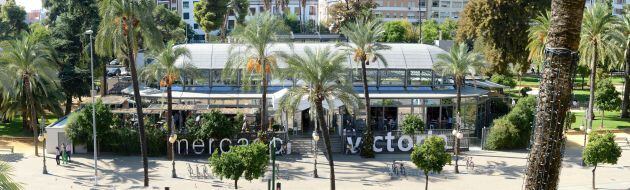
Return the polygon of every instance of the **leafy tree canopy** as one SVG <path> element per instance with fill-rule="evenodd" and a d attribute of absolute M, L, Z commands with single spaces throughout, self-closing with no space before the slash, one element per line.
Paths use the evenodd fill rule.
<path fill-rule="evenodd" d="M 239 132 L 241 126 L 236 122 L 232 119 L 226 116 L 217 110 L 213 110 L 209 113 L 203 114 L 200 121 L 200 126 L 192 129 L 191 133 L 199 139 L 204 139 L 213 138 L 218 139 L 227 138 L 231 138 Z"/>
<path fill-rule="evenodd" d="M 81 144 L 85 144 L 93 142 L 92 112 L 93 104 L 84 106 L 81 110 L 70 115 L 67 127 L 66 126 L 65 131 L 69 139 L 76 143 Z M 111 130 L 111 126 L 113 123 L 113 115 L 109 107 L 103 104 L 102 100 L 98 99 L 96 105 L 96 118 L 97 134 L 107 134 Z M 105 138 L 97 138 L 98 142 L 102 142 Z"/>
<path fill-rule="evenodd" d="M 361 0 L 346 0 L 344 1 L 340 1 L 329 6 L 328 11 L 329 20 L 327 21 L 331 32 L 339 32 L 339 29 L 344 26 L 348 23 L 353 23 L 357 21 L 357 19 L 364 19 L 364 21 L 374 19 L 374 15 L 371 11 L 379 5 L 372 0 L 363 1 Z"/>
<path fill-rule="evenodd" d="M 445 165 L 451 161 L 451 155 L 445 151 L 446 142 L 442 138 L 435 136 L 431 136 L 426 139 L 422 145 L 418 146 L 414 146 L 413 150 L 410 157 L 411 161 L 420 169 L 424 171 L 425 175 L 426 175 L 430 172 L 440 173 Z"/>
<path fill-rule="evenodd" d="M 598 108 L 599 109 L 603 111 L 612 111 L 619 110 L 621 105 L 621 101 L 620 94 L 615 88 L 610 79 L 606 79 L 598 81 L 597 88 L 595 94 L 595 102 Z"/>
<path fill-rule="evenodd" d="M 202 0 L 195 4 L 194 9 L 194 16 L 195 20 L 201 27 L 206 33 L 210 33 L 212 31 L 219 29 L 223 25 L 224 19 L 225 14 L 227 14 L 229 0 Z M 209 39 L 209 35 L 206 35 L 206 39 Z"/>
<path fill-rule="evenodd" d="M 173 41 L 179 42 L 183 42 L 187 39 L 186 32 L 186 23 L 182 19 L 177 13 L 176 11 L 172 11 L 168 9 L 163 6 L 157 6 L 153 11 L 154 19 L 157 27 L 159 31 L 162 35 L 164 42 Z"/>
<path fill-rule="evenodd" d="M 402 126 L 403 133 L 408 135 L 412 135 L 416 133 L 417 132 L 421 132 L 424 130 L 425 124 L 422 120 L 420 116 L 413 114 L 409 114 L 411 115 L 407 115 L 403 121 Z"/>
<path fill-rule="evenodd" d="M 421 27 L 422 33 L 422 43 L 427 44 L 434 44 L 434 41 L 438 39 L 439 32 L 438 31 L 439 27 L 438 23 L 434 20 L 431 20 L 424 22 Z"/>
<path fill-rule="evenodd" d="M 492 64 L 492 68 L 491 72 L 506 74 L 509 72 L 509 64 L 511 63 L 519 68 L 520 72 L 526 71 L 529 67 L 527 46 L 528 42 L 528 34 L 527 30 L 531 19 L 536 15 L 550 8 L 550 0 L 498 0 L 494 1 L 480 0 L 470 0 L 460 15 L 459 22 L 459 26 L 457 30 L 457 40 L 461 42 L 465 41 L 468 42 L 482 40 L 481 44 L 482 50 L 487 61 Z"/>
<path fill-rule="evenodd" d="M 0 40 L 4 40 L 13 38 L 17 36 L 22 32 L 28 30 L 28 26 L 25 22 L 26 18 L 26 11 L 15 3 L 15 0 L 8 0 L 5 4 L 0 7 Z"/>
<path fill-rule="evenodd" d="M 242 176 L 249 181 L 262 177 L 268 164 L 269 157 L 267 145 L 260 142 L 256 142 L 248 145 L 234 146 L 230 149 L 230 152 L 225 152 L 219 155 L 219 150 L 215 151 L 209 159 L 210 166 L 212 167 L 212 172 L 216 175 L 222 178 L 227 178 L 235 181 L 235 188 L 237 188 L 238 181 Z"/>
<path fill-rule="evenodd" d="M 589 165 L 596 166 L 603 163 L 612 164 L 617 164 L 618 159 L 621 155 L 621 149 L 614 140 L 615 135 L 611 133 L 602 134 L 590 133 L 588 143 L 582 154 L 585 163 Z"/>

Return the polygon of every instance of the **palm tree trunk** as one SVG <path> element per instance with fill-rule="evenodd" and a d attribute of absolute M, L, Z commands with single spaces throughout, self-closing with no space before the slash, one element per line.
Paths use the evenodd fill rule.
<path fill-rule="evenodd" d="M 625 80 L 624 89 L 623 100 L 621 108 L 621 118 L 630 118 L 630 112 L 629 114 L 630 104 L 630 41 L 629 39 L 626 46 L 625 57 L 625 67 L 624 82 Z"/>
<path fill-rule="evenodd" d="M 586 115 L 587 119 L 587 129 L 590 128 L 592 129 L 592 125 L 594 117 L 593 113 L 594 105 L 594 99 L 595 95 L 594 95 L 596 87 L 596 82 L 595 84 L 596 77 L 596 73 L 597 65 L 596 63 L 598 59 L 598 52 L 594 50 L 593 60 L 591 60 L 591 71 L 589 85 L 590 85 L 589 94 L 589 99 L 587 113 Z M 598 49 L 597 48 L 598 45 L 596 41 L 594 44 L 594 49 Z"/>
<path fill-rule="evenodd" d="M 174 134 L 175 132 L 174 127 L 172 121 L 172 85 L 170 84 L 168 84 L 167 89 L 167 113 L 166 117 L 168 130 L 170 130 L 170 133 L 168 134 Z M 167 159 L 172 160 L 174 156 L 173 153 L 173 147 L 172 149 L 173 144 L 169 142 L 167 142 Z M 166 140 L 168 141 L 169 136 L 168 135 Z"/>
<path fill-rule="evenodd" d="M 27 98 L 28 106 L 27 104 L 30 113 L 29 115 L 29 119 L 30 127 L 32 128 L 33 132 L 33 143 L 35 150 L 34 149 L 35 156 L 38 156 L 38 141 L 37 139 L 38 135 L 38 131 L 36 121 L 35 106 L 34 102 L 32 89 L 31 89 L 29 77 L 25 76 L 23 79 L 25 88 L 28 90 L 24 93 L 27 93 Z"/>
<path fill-rule="evenodd" d="M 456 90 L 457 94 L 456 98 L 456 102 L 457 118 L 461 117 L 460 113 L 461 111 L 461 97 L 462 79 L 456 77 Z M 454 145 L 455 163 L 455 173 L 459 173 L 458 165 L 459 155 L 460 139 L 458 139 L 456 134 L 455 138 Z M 455 129 L 459 132 L 457 133 L 461 133 L 461 127 L 459 121 L 461 119 L 457 119 L 456 123 L 456 127 Z"/>
<path fill-rule="evenodd" d="M 226 31 L 229 15 L 229 14 L 231 10 L 232 9 L 228 9 L 228 10 L 224 16 L 223 24 L 222 24 L 221 28 L 221 32 L 220 37 L 221 35 L 221 40 L 224 44 L 226 41 Z"/>
<path fill-rule="evenodd" d="M 107 64 L 103 64 L 102 69 L 101 89 L 101 96 L 103 97 L 107 95 L 108 86 L 107 81 Z M 135 60 L 134 61 L 135 63 Z"/>
<path fill-rule="evenodd" d="M 528 161 L 525 179 L 525 190 L 548 190 L 557 189 L 563 154 L 562 153 L 564 142 L 563 128 L 566 114 L 569 108 L 572 90 L 572 77 L 577 67 L 577 50 L 579 46 L 581 25 L 585 0 L 552 0 L 552 15 L 550 23 L 549 38 L 546 48 L 545 59 L 537 106 L 535 126 L 535 136 Z"/>
<path fill-rule="evenodd" d="M 261 71 L 263 76 L 262 79 L 262 85 L 263 89 L 262 90 L 261 109 L 261 131 L 262 131 L 266 130 L 266 126 L 268 129 L 267 122 L 267 75 L 268 75 L 266 67 L 266 62 L 265 58 L 259 59 L 262 64 L 262 71 Z M 262 53 L 258 55 L 264 55 L 264 53 Z"/>
<path fill-rule="evenodd" d="M 72 96 L 67 96 L 66 99 L 65 108 L 64 112 L 65 110 L 65 115 L 69 115 L 71 113 L 72 105 Z"/>
<path fill-rule="evenodd" d="M 373 138 L 372 123 L 371 112 L 368 83 L 367 78 L 367 74 L 366 65 L 368 60 L 361 60 L 363 88 L 364 92 L 364 96 L 366 111 L 366 123 L 362 147 L 361 150 L 361 156 L 365 158 L 374 158 L 373 145 Z"/>
<path fill-rule="evenodd" d="M 330 136 L 328 127 L 326 124 L 324 116 L 325 115 L 322 103 L 323 99 L 319 98 L 316 103 L 316 112 L 318 123 L 319 126 L 322 134 L 325 145 L 326 150 L 326 154 L 328 161 L 330 169 L 330 188 L 331 190 L 335 190 L 335 177 L 334 164 L 331 144 L 330 140 Z"/>
<path fill-rule="evenodd" d="M 147 149 L 147 142 L 144 123 L 142 108 L 142 103 L 141 96 L 139 90 L 139 85 L 137 72 L 135 62 L 135 53 L 133 49 L 129 48 L 128 52 L 127 52 L 129 60 L 132 80 L 132 84 L 134 93 L 134 98 L 136 102 L 136 112 L 138 116 L 137 119 L 140 136 L 141 153 L 142 157 L 143 164 L 144 180 L 144 186 L 147 187 L 149 186 L 148 170 Z M 133 39 L 133 32 L 129 32 L 127 36 L 127 42 L 128 46 L 126 47 L 131 47 L 130 43 L 131 44 L 135 43 Z M 133 24 L 128 24 L 130 27 L 130 31 L 134 31 L 132 28 Z"/>
<path fill-rule="evenodd" d="M 22 106 L 21 115 L 22 123 L 22 127 L 24 131 L 30 131 L 31 129 L 28 118 L 29 113 L 28 110 L 27 106 Z"/>

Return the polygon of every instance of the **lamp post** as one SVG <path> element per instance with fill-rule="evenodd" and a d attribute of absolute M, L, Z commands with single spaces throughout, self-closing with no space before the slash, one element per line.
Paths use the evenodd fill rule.
<path fill-rule="evenodd" d="M 46 163 L 46 141 L 47 136 L 45 128 L 45 121 L 44 116 L 42 116 L 41 127 L 41 132 L 38 137 L 38 140 L 43 143 L 43 155 L 42 153 L 43 161 L 43 174 L 48 174 Z"/>
<path fill-rule="evenodd" d="M 314 130 L 312 134 L 313 141 L 314 147 L 313 146 L 314 154 L 314 171 L 313 176 L 314 178 L 318 178 L 317 169 L 317 164 L 318 146 L 318 141 L 320 137 L 319 137 L 318 133 Z"/>
<path fill-rule="evenodd" d="M 92 30 L 88 30 L 83 33 L 89 36 L 90 46 L 90 57 L 91 65 L 90 63 L 91 77 L 91 89 L 90 93 L 92 101 L 92 117 L 93 139 L 93 148 L 94 170 L 94 186 L 98 185 L 97 177 L 98 173 L 97 164 L 97 156 L 96 123 L 96 118 L 95 114 L 96 106 L 95 95 L 96 93 L 94 83 L 94 65 L 93 44 L 93 40 L 92 36 L 93 32 Z"/>
<path fill-rule="evenodd" d="M 176 172 L 175 165 L 174 143 L 177 139 L 177 135 L 173 132 L 170 136 L 168 140 L 171 144 L 172 149 L 171 153 L 172 151 L 171 159 L 172 157 L 172 178 L 177 178 Z"/>

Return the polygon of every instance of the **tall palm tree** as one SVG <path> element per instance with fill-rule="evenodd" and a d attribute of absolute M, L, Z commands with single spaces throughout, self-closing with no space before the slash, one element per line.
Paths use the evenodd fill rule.
<path fill-rule="evenodd" d="M 301 10 L 300 12 L 300 16 L 301 32 L 304 33 L 305 31 L 305 21 L 306 15 L 305 13 L 307 0 L 301 0 L 299 1 Z"/>
<path fill-rule="evenodd" d="M 22 185 L 14 181 L 11 177 L 11 173 L 14 171 L 12 166 L 8 163 L 6 162 L 0 161 L 0 189 L 7 190 L 18 190 L 22 189 Z"/>
<path fill-rule="evenodd" d="M 580 30 L 585 0 L 552 0 L 551 9 L 552 13 L 546 46 L 548 53 L 544 53 L 546 62 L 542 71 L 542 77 L 538 99 L 535 126 L 535 135 L 528 161 L 524 190 L 548 190 L 557 189 L 559 176 L 562 160 L 562 150 L 564 138 L 563 129 L 566 114 L 568 110 L 572 92 L 573 77 L 577 63 L 577 53 L 580 41 Z"/>
<path fill-rule="evenodd" d="M 21 38 L 10 41 L 8 48 L 4 49 L 0 58 L 0 63 L 5 63 L 1 66 L 5 69 L 3 70 L 10 76 L 7 84 L 11 85 L 8 95 L 4 98 L 15 100 L 9 104 L 17 105 L 21 105 L 23 112 L 21 117 L 28 117 L 30 126 L 33 131 L 33 142 L 35 149 L 35 155 L 38 155 L 38 145 L 37 138 L 38 134 L 37 117 L 36 113 L 44 110 L 36 110 L 42 108 L 41 102 L 36 102 L 35 95 L 39 92 L 48 92 L 44 89 L 51 85 L 58 86 L 57 69 L 49 58 L 49 54 L 44 45 L 37 40 L 37 37 L 31 34 L 22 34 Z"/>
<path fill-rule="evenodd" d="M 475 76 L 483 66 L 483 62 L 480 55 L 477 53 L 469 51 L 467 44 L 463 43 L 459 43 L 452 47 L 451 48 L 448 54 L 438 54 L 438 61 L 433 66 L 434 70 L 444 76 L 452 76 L 454 80 L 456 89 L 456 118 L 461 118 L 461 90 L 464 84 L 464 78 L 467 76 Z M 454 148 L 455 160 L 455 172 L 459 174 L 458 165 L 458 159 L 460 142 L 459 138 L 455 138 Z M 457 119 L 458 121 L 455 126 L 455 130 L 461 133 L 461 119 Z"/>
<path fill-rule="evenodd" d="M 265 12 L 254 16 L 243 25 L 238 25 L 235 29 L 232 35 L 236 43 L 230 47 L 230 54 L 225 67 L 222 73 L 222 78 L 229 80 L 235 80 L 240 73 L 242 82 L 246 85 L 254 83 L 259 85 L 262 90 L 261 105 L 260 111 L 261 117 L 261 130 L 267 127 L 267 88 L 270 75 L 274 73 L 277 68 L 276 61 L 276 52 L 270 51 L 273 46 L 280 41 L 279 34 L 288 33 L 288 28 L 280 18 L 268 12 Z"/>
<path fill-rule="evenodd" d="M 622 61 L 625 65 L 624 85 L 624 89 L 623 100 L 621 110 L 621 118 L 630 118 L 630 79 L 630 13 L 626 12 L 622 17 L 620 22 L 619 29 L 623 36 L 625 36 L 625 40 L 621 42 L 626 45 L 624 46 L 625 50 L 625 59 L 622 59 Z"/>
<path fill-rule="evenodd" d="M 549 30 L 550 24 L 551 12 L 547 11 L 546 13 L 542 13 L 530 21 L 532 24 L 528 30 L 529 34 L 528 33 L 529 42 L 527 46 L 529 52 L 529 56 L 528 58 L 530 62 L 537 63 L 539 69 L 541 64 L 544 60 L 544 49 L 547 42 L 547 35 Z"/>
<path fill-rule="evenodd" d="M 288 112 L 288 115 L 294 115 L 295 110 L 303 99 L 306 98 L 310 104 L 315 106 L 315 115 L 322 135 L 324 140 L 330 171 L 330 180 L 331 190 L 335 190 L 335 183 L 334 164 L 331 145 L 330 141 L 329 128 L 326 124 L 325 119 L 326 112 L 324 109 L 323 102 L 327 102 L 329 113 L 335 109 L 335 101 L 339 101 L 350 108 L 358 106 L 360 102 L 353 90 L 351 83 L 348 76 L 348 70 L 345 64 L 346 55 L 331 51 L 330 48 L 320 49 L 313 51 L 309 48 L 304 49 L 305 55 L 280 53 L 281 57 L 287 65 L 287 68 L 282 69 L 281 75 L 284 78 L 291 78 L 304 82 L 299 85 L 291 88 L 279 101 L 280 109 L 276 114 L 278 115 L 284 112 Z"/>
<path fill-rule="evenodd" d="M 221 38 L 225 43 L 226 33 L 227 35 L 228 20 L 230 13 L 234 13 L 236 20 L 235 24 L 244 24 L 247 13 L 249 10 L 249 1 L 247 0 L 231 0 L 227 3 L 227 7 L 228 11 L 225 14 L 223 23 L 221 27 Z"/>
<path fill-rule="evenodd" d="M 114 55 L 125 62 L 129 63 L 131 74 L 135 101 L 140 105 L 142 102 L 139 90 L 138 76 L 136 66 L 136 57 L 138 50 L 142 48 L 146 49 L 154 47 L 161 47 L 162 39 L 158 30 L 154 23 L 152 11 L 155 6 L 155 1 L 147 0 L 103 0 L 99 2 L 99 13 L 101 20 L 98 33 L 96 37 L 96 50 L 98 54 L 109 56 Z M 138 117 L 138 124 L 141 141 L 141 150 L 144 172 L 144 186 L 149 186 L 148 171 L 147 148 L 142 106 L 135 106 Z"/>
<path fill-rule="evenodd" d="M 591 73 L 590 76 L 590 93 L 588 107 L 586 116 L 587 118 L 587 128 L 592 128 L 594 103 L 594 94 L 596 87 L 596 72 L 598 65 L 602 65 L 607 60 L 616 60 L 621 51 L 620 45 L 616 44 L 623 38 L 621 33 L 615 28 L 617 21 L 617 17 L 613 16 L 611 11 L 605 5 L 597 2 L 596 4 L 586 11 L 585 10 L 583 21 L 580 46 L 579 48 L 581 56 L 581 60 L 585 63 L 590 64 Z"/>
<path fill-rule="evenodd" d="M 175 42 L 171 41 L 166 46 L 166 47 L 153 52 L 148 56 L 154 59 L 153 63 L 143 68 L 140 73 L 141 78 L 147 81 L 154 81 L 159 82 L 159 86 L 166 87 L 167 97 L 167 112 L 166 117 L 168 129 L 170 130 L 170 134 L 174 134 L 175 131 L 172 125 L 172 86 L 177 79 L 181 77 L 183 73 L 191 73 L 194 67 L 185 60 L 182 65 L 176 65 L 176 61 L 181 58 L 185 58 L 190 59 L 191 55 L 189 50 L 185 47 L 181 46 L 175 46 Z M 168 143 L 168 152 L 172 152 L 172 144 Z M 168 157 L 172 156 L 170 153 Z"/>
<path fill-rule="evenodd" d="M 367 77 L 366 65 L 374 62 L 379 61 L 384 65 L 388 65 L 385 59 L 380 53 L 380 51 L 390 49 L 389 46 L 378 43 L 384 34 L 384 30 L 382 22 L 378 20 L 374 21 L 363 21 L 366 19 L 357 19 L 360 20 L 354 23 L 350 23 L 341 28 L 341 33 L 346 36 L 351 43 L 342 43 L 338 45 L 343 47 L 345 50 L 354 55 L 354 61 L 358 63 L 361 67 L 366 113 L 366 129 L 364 133 L 364 141 L 361 148 L 361 156 L 367 158 L 374 158 L 374 153 L 372 149 L 373 145 L 373 135 L 371 111 Z"/>

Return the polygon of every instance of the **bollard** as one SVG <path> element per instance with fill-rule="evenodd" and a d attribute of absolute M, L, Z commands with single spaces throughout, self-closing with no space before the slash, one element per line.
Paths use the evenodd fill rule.
<path fill-rule="evenodd" d="M 281 184 L 282 183 L 278 182 L 276 184 L 276 190 L 281 190 Z"/>
<path fill-rule="evenodd" d="M 165 187 L 165 190 L 170 190 L 170 187 Z"/>

